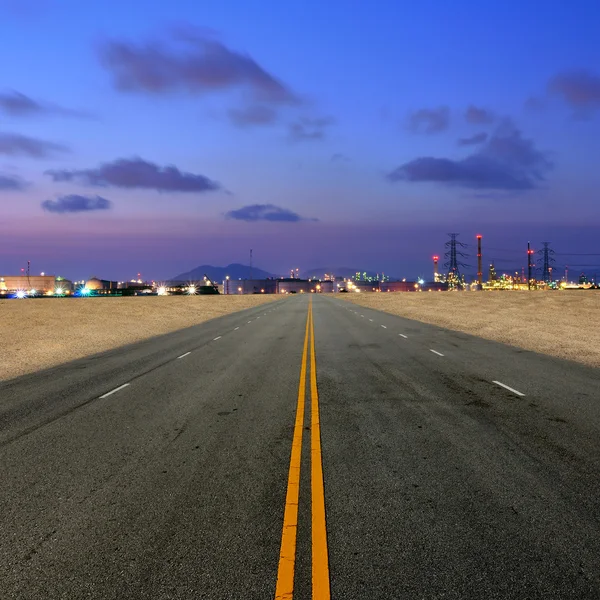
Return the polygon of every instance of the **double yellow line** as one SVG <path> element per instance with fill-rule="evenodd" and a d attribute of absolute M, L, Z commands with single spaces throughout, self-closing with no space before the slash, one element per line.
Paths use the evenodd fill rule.
<path fill-rule="evenodd" d="M 310 363 L 311 429 L 311 495 L 312 571 L 312 600 L 330 600 L 330 587 L 322 458 L 317 381 L 312 298 L 310 299 L 306 323 L 295 423 L 292 446 L 286 498 L 275 600 L 292 600 L 293 596 L 298 518 L 301 460 L 305 407 L 307 363 Z M 310 347 L 310 361 L 307 359 Z"/>

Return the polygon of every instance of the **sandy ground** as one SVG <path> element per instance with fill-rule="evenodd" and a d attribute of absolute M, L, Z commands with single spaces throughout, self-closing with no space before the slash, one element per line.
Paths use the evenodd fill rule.
<path fill-rule="evenodd" d="M 592 291 L 575 291 L 448 292 L 339 294 L 338 297 L 375 309 L 516 346 L 597 367 L 600 367 L 600 344 L 596 343 L 600 336 L 600 293 Z"/>
<path fill-rule="evenodd" d="M 187 327 L 227 314 L 279 299 L 276 295 L 251 295 L 247 296 L 190 296 L 107 298 L 5 300 L 0 302 L 0 329 L 3 346 L 0 352 L 0 381 L 145 339 Z"/>

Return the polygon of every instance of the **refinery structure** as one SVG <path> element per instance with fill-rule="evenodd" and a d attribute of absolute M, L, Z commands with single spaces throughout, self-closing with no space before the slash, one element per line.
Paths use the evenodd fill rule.
<path fill-rule="evenodd" d="M 299 276 L 299 268 L 291 269 L 288 277 L 252 278 L 252 266 L 249 270 L 249 278 L 232 279 L 228 276 L 222 281 L 212 281 L 206 274 L 201 280 L 187 281 L 144 281 L 139 272 L 137 278 L 126 281 L 117 281 L 95 277 L 86 280 L 74 281 L 42 272 L 38 275 L 31 274 L 29 261 L 19 275 L 0 275 L 0 298 L 124 296 L 166 295 L 225 295 L 384 292 L 481 291 L 587 289 L 598 289 L 596 272 L 591 277 L 579 271 L 578 267 L 589 267 L 594 265 L 571 264 L 571 268 L 580 273 L 575 281 L 569 280 L 569 265 L 560 265 L 560 276 L 558 276 L 557 257 L 576 261 L 578 256 L 600 256 L 595 254 L 557 254 L 548 241 L 541 242 L 541 246 L 536 252 L 529 241 L 522 251 L 490 248 L 490 257 L 500 253 L 501 263 L 497 264 L 495 258 L 485 261 L 487 278 L 484 278 L 484 254 L 483 235 L 476 234 L 473 245 L 460 240 L 458 233 L 450 233 L 445 245 L 443 268 L 440 268 L 440 255 L 434 255 L 431 275 L 412 280 L 391 278 L 384 273 L 370 274 L 358 271 L 352 276 L 342 277 L 330 272 L 325 272 L 317 278 L 303 279 Z M 477 266 L 468 263 L 473 257 Z"/>

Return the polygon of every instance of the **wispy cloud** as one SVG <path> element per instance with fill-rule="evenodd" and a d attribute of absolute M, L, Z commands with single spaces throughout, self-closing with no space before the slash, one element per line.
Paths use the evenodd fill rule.
<path fill-rule="evenodd" d="M 226 218 L 245 221 L 260 221 L 283 222 L 297 222 L 309 220 L 314 222 L 318 219 L 307 219 L 302 217 L 298 214 L 290 210 L 270 204 L 256 204 L 243 207 L 239 209 L 230 211 L 225 214 Z"/>
<path fill-rule="evenodd" d="M 579 114 L 586 115 L 593 111 L 600 109 L 600 76 L 584 70 L 576 70 L 559 73 L 549 81 L 548 86 L 549 92 L 559 95 L 572 108 Z"/>
<path fill-rule="evenodd" d="M 321 140 L 325 138 L 327 128 L 331 126 L 334 122 L 333 117 L 326 117 L 314 118 L 302 117 L 289 125 L 289 137 L 294 141 Z"/>
<path fill-rule="evenodd" d="M 111 186 L 123 188 L 139 188 L 152 189 L 162 192 L 206 192 L 220 189 L 221 185 L 202 175 L 184 172 L 173 166 L 160 166 L 137 157 L 130 159 L 118 159 L 112 162 L 102 163 L 98 168 L 78 170 L 50 170 L 45 172 L 56 182 L 75 182 L 91 186 L 104 187 Z"/>
<path fill-rule="evenodd" d="M 277 118 L 277 111 L 271 107 L 260 105 L 251 105 L 246 107 L 237 109 L 231 109 L 228 111 L 228 115 L 231 121 L 238 127 L 245 127 L 259 125 L 266 125 L 275 122 Z"/>
<path fill-rule="evenodd" d="M 20 178 L 15 176 L 10 175 L 6 175 L 0 174 L 0 191 L 22 191 L 30 185 Z"/>
<path fill-rule="evenodd" d="M 67 152 L 68 148 L 64 145 L 42 140 L 35 138 L 13 133 L 0 133 L 0 155 L 19 156 L 19 155 L 28 156 L 34 158 L 45 158 L 53 156 L 59 153 Z"/>
<path fill-rule="evenodd" d="M 482 132 L 469 137 L 463 138 L 458 139 L 458 145 L 463 146 L 473 145 L 477 145 L 482 143 L 486 141 L 488 137 L 488 133 Z"/>
<path fill-rule="evenodd" d="M 149 41 L 139 44 L 121 40 L 111 40 L 100 47 L 101 64 L 111 73 L 115 87 L 123 92 L 144 92 L 154 94 L 163 94 L 178 91 L 200 94 L 237 89 L 245 90 L 257 102 L 277 104 L 296 104 L 301 102 L 301 98 L 279 79 L 270 73 L 248 54 L 231 49 L 205 29 L 188 28 L 184 31 L 172 32 L 165 41 Z"/>
<path fill-rule="evenodd" d="M 52 104 L 39 102 L 26 95 L 14 90 L 10 90 L 0 94 L 0 111 L 12 116 L 21 117 L 51 115 L 68 117 L 89 118 L 90 114 Z"/>
<path fill-rule="evenodd" d="M 52 200 L 46 200 L 41 203 L 43 210 L 54 213 L 61 214 L 77 213 L 104 210 L 109 210 L 112 206 L 112 202 L 102 197 L 96 196 L 68 195 Z"/>
<path fill-rule="evenodd" d="M 443 106 L 435 109 L 422 108 L 410 114 L 408 120 L 408 126 L 411 131 L 415 133 L 423 133 L 432 134 L 441 132 L 445 130 L 449 127 L 450 119 L 450 115 L 448 107 Z"/>
<path fill-rule="evenodd" d="M 468 123 L 473 124 L 482 125 L 489 124 L 493 123 L 496 119 L 494 113 L 487 109 L 478 107 L 471 104 L 465 111 L 465 119 Z"/>
<path fill-rule="evenodd" d="M 553 166 L 546 154 L 536 148 L 533 141 L 523 138 L 521 132 L 513 127 L 503 126 L 479 150 L 465 158 L 459 159 L 428 157 L 417 158 L 400 166 L 386 176 L 390 181 L 431 182 L 474 189 L 517 190 L 527 190 L 535 188 L 544 180 L 546 174 Z"/>

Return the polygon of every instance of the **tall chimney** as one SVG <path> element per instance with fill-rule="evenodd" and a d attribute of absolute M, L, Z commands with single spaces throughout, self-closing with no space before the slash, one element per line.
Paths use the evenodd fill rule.
<path fill-rule="evenodd" d="M 482 235 L 477 235 L 477 242 L 478 248 L 477 252 L 478 270 L 477 277 L 478 275 L 478 289 L 482 289 L 483 278 L 482 269 Z"/>

